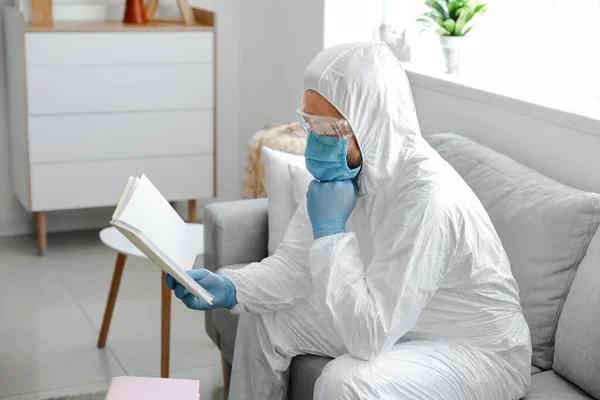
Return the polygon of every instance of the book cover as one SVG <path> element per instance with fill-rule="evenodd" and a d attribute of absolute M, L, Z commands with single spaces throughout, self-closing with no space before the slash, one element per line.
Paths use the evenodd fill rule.
<path fill-rule="evenodd" d="M 195 380 L 177 379 L 125 376 L 114 377 L 111 382 L 107 395 L 106 400 L 199 400 L 199 381 Z"/>

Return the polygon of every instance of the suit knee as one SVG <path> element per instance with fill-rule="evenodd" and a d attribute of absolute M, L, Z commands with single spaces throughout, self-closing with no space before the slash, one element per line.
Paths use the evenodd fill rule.
<path fill-rule="evenodd" d="M 362 370 L 368 367 L 369 362 L 357 359 L 347 354 L 333 360 L 326 365 L 316 382 L 314 392 L 314 396 L 315 400 L 333 399 L 359 399 L 363 398 L 364 377 Z"/>

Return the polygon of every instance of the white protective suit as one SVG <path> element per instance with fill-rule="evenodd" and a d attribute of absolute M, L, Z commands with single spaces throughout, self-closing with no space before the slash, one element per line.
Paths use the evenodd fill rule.
<path fill-rule="evenodd" d="M 282 244 L 272 256 L 237 271 L 222 271 L 236 286 L 238 304 L 232 311 L 242 313 L 235 346 L 230 399 L 284 399 L 287 395 L 287 371 L 293 356 L 307 353 L 334 357 L 316 383 L 314 399 L 390 399 L 505 400 L 522 398 L 530 382 L 531 345 L 528 327 L 522 314 L 517 288 L 506 254 L 487 214 L 475 195 L 455 171 L 422 139 L 406 74 L 388 47 L 379 43 L 361 43 L 336 46 L 322 51 L 305 71 L 305 88 L 318 92 L 341 112 L 353 128 L 364 160 L 359 177 L 359 198 L 346 226 L 347 232 L 314 240 L 305 202 L 296 210 Z"/>

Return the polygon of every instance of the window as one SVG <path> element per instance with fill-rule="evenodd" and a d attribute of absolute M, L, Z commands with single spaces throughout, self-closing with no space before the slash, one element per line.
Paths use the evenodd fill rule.
<path fill-rule="evenodd" d="M 461 56 L 461 74 L 471 79 L 493 80 L 495 84 L 521 91 L 527 91 L 538 96 L 567 98 L 589 104 L 592 99 L 596 107 L 600 107 L 600 18 L 600 0 L 488 0 L 489 10 L 473 30 L 467 45 Z M 441 61 L 441 52 L 434 34 L 418 33 L 421 28 L 414 20 L 424 9 L 423 0 L 385 0 L 384 18 L 397 32 L 409 26 L 412 36 L 408 38 L 413 47 L 414 62 L 426 65 L 438 65 Z"/>

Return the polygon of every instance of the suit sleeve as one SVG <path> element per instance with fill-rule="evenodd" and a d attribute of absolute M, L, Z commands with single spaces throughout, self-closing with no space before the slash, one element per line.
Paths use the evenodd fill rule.
<path fill-rule="evenodd" d="M 273 255 L 238 270 L 229 270 L 225 269 L 219 273 L 230 279 L 236 288 L 236 296 L 238 303 L 231 312 L 237 313 L 246 312 L 266 312 L 284 310 L 292 307 L 301 299 L 306 297 L 312 291 L 311 279 L 307 264 L 309 251 L 313 241 L 311 226 L 306 210 L 306 204 L 302 203 L 299 207 L 292 218 L 282 242 Z"/>
<path fill-rule="evenodd" d="M 359 359 L 371 360 L 389 348 L 414 327 L 421 312 L 438 289 L 446 273 L 453 250 L 452 228 L 444 214 L 434 210 L 430 206 L 407 215 L 406 206 L 403 210 L 399 206 L 382 218 L 374 237 L 374 255 L 369 265 L 364 265 L 360 257 L 358 240 L 353 232 L 323 237 L 315 241 L 310 250 L 309 264 L 313 285 L 324 312 L 331 322 L 350 354 Z"/>

